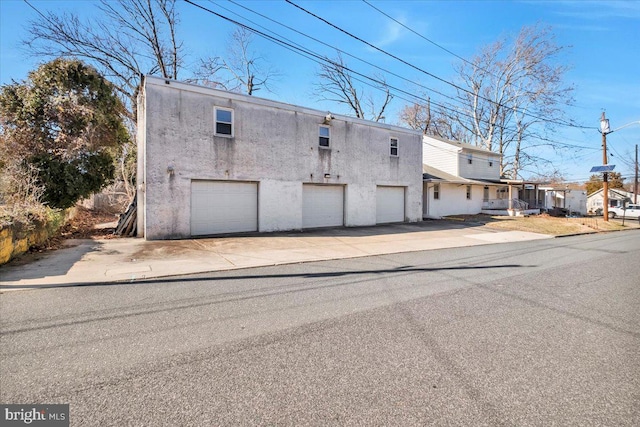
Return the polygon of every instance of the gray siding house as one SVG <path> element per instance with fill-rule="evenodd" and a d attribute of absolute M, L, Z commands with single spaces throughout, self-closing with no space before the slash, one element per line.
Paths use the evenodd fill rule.
<path fill-rule="evenodd" d="M 242 232 L 264 232 L 338 226 L 363 226 L 383 223 L 420 221 L 422 217 L 422 142 L 420 132 L 239 94 L 148 76 L 138 100 L 138 234 L 148 239 L 174 239 Z"/>

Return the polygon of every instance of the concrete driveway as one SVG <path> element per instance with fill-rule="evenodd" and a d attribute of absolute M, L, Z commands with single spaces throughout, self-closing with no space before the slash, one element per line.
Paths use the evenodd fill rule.
<path fill-rule="evenodd" d="M 527 232 L 494 230 L 479 224 L 439 220 L 417 223 L 388 225 L 371 227 L 327 229 L 299 232 L 276 233 L 166 241 L 147 241 L 135 238 L 125 238 L 102 240 L 69 240 L 67 248 L 42 254 L 29 254 L 0 268 L 0 291 L 101 283 L 128 282 L 150 278 L 265 266 L 396 253 L 550 238 L 553 236 Z"/>

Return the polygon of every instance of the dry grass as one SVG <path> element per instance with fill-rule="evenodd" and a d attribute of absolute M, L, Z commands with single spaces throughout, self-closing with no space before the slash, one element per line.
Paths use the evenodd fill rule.
<path fill-rule="evenodd" d="M 484 224 L 488 227 L 505 230 L 526 231 L 557 236 L 597 232 L 602 231 L 610 231 L 634 228 L 640 228 L 640 226 L 637 220 L 627 220 L 623 227 L 620 220 L 611 220 L 605 223 L 601 217 L 568 218 L 560 217 L 553 217 L 545 214 L 525 217 L 492 216 L 486 215 L 473 215 L 456 217 L 465 221 L 479 222 Z"/>

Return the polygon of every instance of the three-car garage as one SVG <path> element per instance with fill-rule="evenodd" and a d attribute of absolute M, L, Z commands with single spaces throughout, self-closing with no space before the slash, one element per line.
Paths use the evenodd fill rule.
<path fill-rule="evenodd" d="M 259 231 L 259 199 L 260 183 L 254 182 L 203 180 L 191 180 L 191 194 L 190 235 L 195 236 L 249 232 Z M 345 225 L 345 186 L 303 183 L 302 187 L 301 212 L 301 229 L 308 229 L 326 227 L 339 227 Z M 405 186 L 376 186 L 375 223 L 381 224 L 405 221 Z M 300 209 L 300 204 L 291 207 L 292 210 Z"/>

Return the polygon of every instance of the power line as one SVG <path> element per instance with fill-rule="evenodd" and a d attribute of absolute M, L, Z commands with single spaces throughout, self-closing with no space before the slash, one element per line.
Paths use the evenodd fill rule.
<path fill-rule="evenodd" d="M 322 56 L 299 44 L 235 12 L 218 4 L 211 0 L 209 2 L 263 29 L 280 38 L 280 39 L 270 36 L 266 37 L 268 39 L 319 64 L 329 64 L 335 66 L 339 66 L 348 71 L 375 83 L 376 85 L 352 76 L 352 79 L 367 85 L 377 90 L 383 90 L 380 86 L 393 90 L 395 96 L 408 102 L 413 103 L 417 100 L 422 102 L 426 101 L 440 108 L 468 118 L 473 119 L 474 117 L 455 108 L 437 102 L 430 99 L 425 99 L 412 93 L 366 75 L 344 65 L 340 65 L 326 57 Z M 263 18 L 328 47 L 333 48 L 346 55 L 413 84 L 424 88 L 428 90 L 433 90 L 429 88 L 369 62 L 347 52 L 336 48 L 324 42 L 286 25 L 276 21 L 265 15 L 237 3 L 232 0 L 228 0 L 229 2 Z M 249 26 L 227 18 L 221 15 L 197 5 L 195 5 L 233 23 L 241 26 L 259 35 L 264 37 L 262 33 Z M 574 146 L 556 141 L 546 139 L 546 141 L 569 147 L 589 149 L 591 147 Z M 495 128 L 506 130 L 513 130 L 511 127 L 495 124 Z M 408 99 L 398 95 L 399 92 L 415 99 Z M 434 90 L 437 93 L 455 101 L 455 99 Z M 486 124 L 490 122 L 486 119 L 479 119 Z M 282 44 L 281 39 L 287 40 L 288 44 Z"/>
<path fill-rule="evenodd" d="M 500 81 L 501 77 L 495 74 L 489 70 L 485 68 L 481 67 L 476 64 L 453 52 L 416 31 L 383 11 L 366 0 L 361 0 L 366 4 L 378 12 L 419 37 L 431 44 L 446 52 L 459 59 L 465 63 L 490 75 L 496 78 Z M 590 108 L 568 103 L 561 103 L 563 105 L 574 108 L 586 109 L 590 109 Z"/>
<path fill-rule="evenodd" d="M 370 62 L 347 52 L 337 47 L 331 45 L 321 40 L 297 30 L 291 27 L 277 21 L 251 9 L 232 0 L 227 0 L 231 3 L 235 5 L 283 27 L 300 35 L 330 48 L 334 49 L 339 52 L 386 73 L 412 84 L 442 96 L 451 100 L 455 101 L 454 97 L 445 94 L 434 89 L 421 84 Z M 238 14 L 218 4 L 215 4 L 219 7 L 237 15 Z M 247 21 L 252 22 L 248 18 Z M 268 30 L 275 34 L 272 30 Z"/>
<path fill-rule="evenodd" d="M 326 57 L 322 56 L 295 42 L 288 39 L 277 33 L 247 19 L 247 20 L 273 34 L 274 36 L 265 33 L 245 24 L 230 18 L 197 4 L 190 0 L 184 0 L 188 3 L 214 15 L 222 19 L 244 28 L 295 53 L 296 53 L 319 64 L 327 64 L 335 66 L 339 66 L 345 70 L 370 81 L 368 82 L 352 76 L 353 79 L 359 82 L 378 90 L 382 90 L 380 86 L 395 90 L 394 96 L 409 102 L 415 102 L 414 100 L 408 99 L 396 94 L 401 93 L 420 101 L 427 101 L 426 99 L 377 79 L 366 75 L 346 66 L 338 64 Z M 429 102 L 443 109 L 456 112 L 458 114 L 471 118 L 471 116 L 451 107 L 429 100 Z M 547 139 L 546 141 L 567 147 L 578 148 L 591 149 L 591 147 L 577 146 Z M 494 125 L 500 129 L 510 130 L 508 126 Z M 224 9 L 239 16 L 238 14 L 228 9 L 221 7 Z M 358 58 L 345 52 L 345 53 L 357 59 Z M 221 6 L 211 1 L 210 2 L 220 7 Z M 312 39 L 314 37 L 306 36 Z M 269 17 L 264 18 L 271 20 Z M 261 14 L 253 12 L 261 16 Z"/>
<path fill-rule="evenodd" d="M 497 106 L 509 109 L 514 109 L 472 92 L 451 82 L 412 64 L 405 60 L 351 33 L 306 9 L 290 0 L 284 0 L 289 4 L 295 7 L 354 39 L 414 69 L 426 75 L 453 87 L 460 91 L 470 94 Z M 585 129 L 598 129 L 594 127 L 579 126 L 574 124 L 561 122 L 556 120 L 545 119 L 530 113 L 523 113 L 523 114 L 544 122 L 570 127 Z"/>
<path fill-rule="evenodd" d="M 364 78 L 379 86 L 376 86 L 352 76 L 353 79 L 380 91 L 382 87 L 388 88 L 411 97 L 415 99 L 411 100 L 398 96 L 398 98 L 403 99 L 408 102 L 416 102 L 414 100 L 427 101 L 426 99 L 405 90 L 398 88 L 383 81 L 371 77 L 357 71 L 342 64 L 338 64 L 326 57 L 320 55 L 312 51 L 297 43 L 287 39 L 271 30 L 266 30 L 283 39 L 272 36 L 240 22 L 230 18 L 197 4 L 190 0 L 185 0 L 185 2 L 201 9 L 234 24 L 242 27 L 293 52 L 322 65 L 328 64 L 335 67 L 339 67 L 349 72 Z M 428 101 L 443 109 L 471 118 L 471 116 L 460 111 L 434 101 Z M 508 127 L 496 124 L 495 126 L 500 129 L 509 129 Z M 486 119 L 480 120 L 489 123 Z"/>
<path fill-rule="evenodd" d="M 464 62 L 485 72 L 496 77 L 494 74 L 487 70 L 477 66 L 477 65 L 460 56 L 416 31 L 391 16 L 372 4 L 366 0 L 361 0 L 366 4 L 375 10 L 409 31 L 431 44 L 448 53 Z"/>

